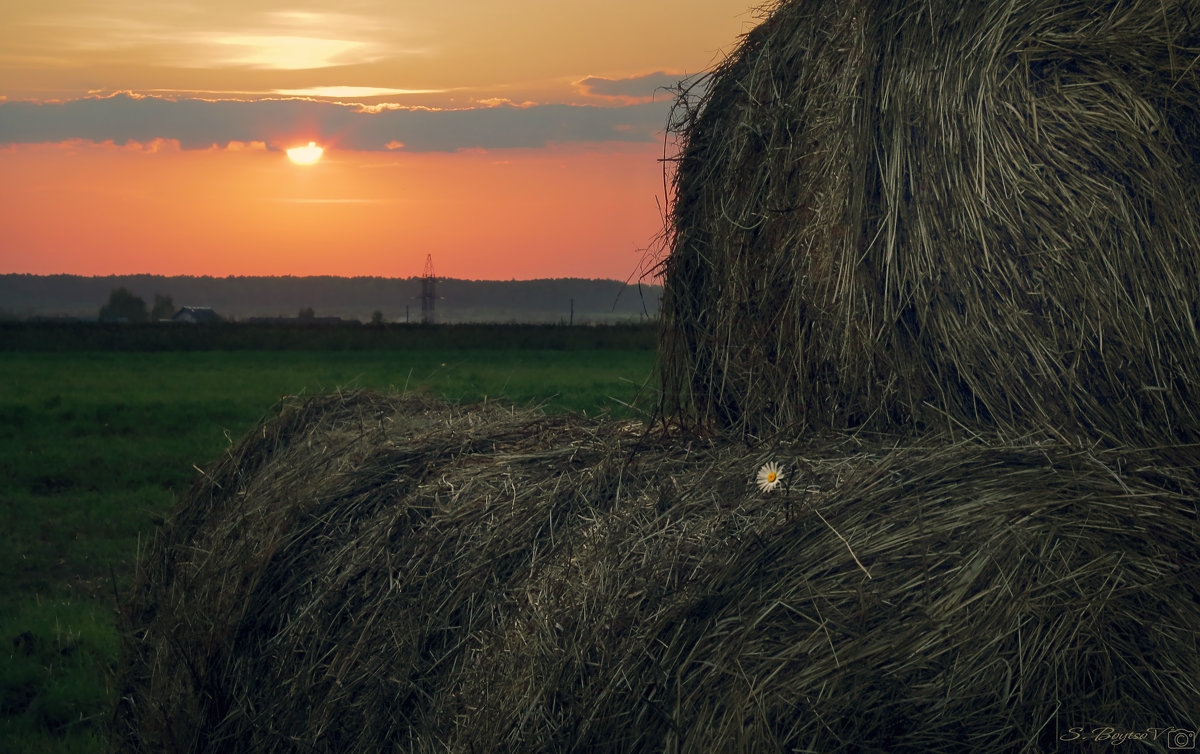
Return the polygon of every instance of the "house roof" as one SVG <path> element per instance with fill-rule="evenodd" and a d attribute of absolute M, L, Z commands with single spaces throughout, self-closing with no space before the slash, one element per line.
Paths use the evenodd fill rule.
<path fill-rule="evenodd" d="M 211 307 L 189 306 L 183 306 L 179 310 L 172 318 L 173 321 L 186 322 L 212 322 L 219 321 L 220 317 L 215 313 Z"/>

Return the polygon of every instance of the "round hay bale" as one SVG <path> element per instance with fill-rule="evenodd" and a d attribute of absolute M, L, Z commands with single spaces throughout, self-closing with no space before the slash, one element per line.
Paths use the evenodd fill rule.
<path fill-rule="evenodd" d="M 752 452 L 733 444 L 645 435 L 638 425 L 356 393 L 293 402 L 247 437 L 198 481 L 150 547 L 122 616 L 122 665 L 114 734 L 122 749 L 148 752 L 537 751 L 833 751 L 1088 750 L 1091 729 L 1196 728 L 1200 692 L 1199 471 L 1194 450 L 1099 450 L 1053 443 L 989 447 L 979 443 L 889 446 L 838 436 Z M 786 487 L 762 494 L 752 480 L 767 460 L 784 462 Z M 1165 735 L 1148 748 L 1166 751 Z"/>
<path fill-rule="evenodd" d="M 661 361 L 665 414 L 693 425 L 716 425 L 735 434 L 865 426 L 892 431 L 963 429 L 1016 436 L 1039 426 L 1130 442 L 1200 440 L 1200 13 L 1194 0 L 1141 0 L 1063 3 L 1056 0 L 799 0 L 778 4 L 732 56 L 679 98 L 673 128 L 680 142 L 665 260 Z"/>

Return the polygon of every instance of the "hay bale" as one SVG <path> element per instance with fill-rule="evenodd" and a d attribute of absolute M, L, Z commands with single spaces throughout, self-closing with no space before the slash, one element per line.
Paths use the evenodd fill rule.
<path fill-rule="evenodd" d="M 121 748 L 136 751 L 863 751 L 1054 750 L 1072 727 L 1196 726 L 1200 683 L 1199 470 L 1194 450 L 1099 450 L 1056 443 L 987 446 L 977 443 L 884 445 L 837 436 L 753 451 L 733 444 L 647 435 L 636 425 L 357 393 L 295 401 L 250 434 L 197 482 L 144 558 L 122 618 L 122 667 L 115 733 Z M 764 460 L 784 461 L 791 487 L 763 495 L 751 482 Z"/>
<path fill-rule="evenodd" d="M 1062 3 L 1057 0 L 992 0 L 966 4 L 953 0 L 801 0 L 780 3 L 706 81 L 703 95 L 682 94 L 674 128 L 680 140 L 664 276 L 662 364 L 665 412 L 693 425 L 716 424 L 736 434 L 864 426 L 895 431 L 960 429 L 1017 436 L 1041 426 L 1130 442 L 1200 439 L 1200 36 L 1200 12 L 1194 0 Z"/>

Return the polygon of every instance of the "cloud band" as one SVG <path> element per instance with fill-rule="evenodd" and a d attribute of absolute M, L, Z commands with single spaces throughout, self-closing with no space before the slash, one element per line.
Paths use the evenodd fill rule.
<path fill-rule="evenodd" d="M 56 103 L 0 102 L 0 143 L 38 143 L 80 139 L 98 142 L 147 142 L 156 139 L 176 139 L 185 150 L 237 142 L 263 141 L 276 148 L 291 140 L 317 138 L 332 141 L 341 149 L 385 151 L 401 142 L 405 151 L 424 152 L 485 148 L 535 148 L 554 143 L 621 141 L 640 142 L 660 139 L 669 109 L 668 101 L 642 102 L 616 107 L 563 104 L 485 107 L 458 110 L 378 108 L 299 99 L 245 101 L 180 99 L 122 94 Z"/>

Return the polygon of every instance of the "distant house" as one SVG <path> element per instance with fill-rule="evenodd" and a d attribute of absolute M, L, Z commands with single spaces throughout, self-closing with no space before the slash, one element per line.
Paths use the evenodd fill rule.
<path fill-rule="evenodd" d="M 208 323 L 221 321 L 220 316 L 215 313 L 211 307 L 183 306 L 169 321 L 183 323 Z"/>

